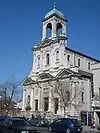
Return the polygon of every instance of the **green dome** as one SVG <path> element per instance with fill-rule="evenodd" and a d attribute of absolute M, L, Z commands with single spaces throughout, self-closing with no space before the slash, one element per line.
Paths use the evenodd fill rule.
<path fill-rule="evenodd" d="M 49 17 L 54 14 L 58 15 L 60 18 L 65 19 L 64 15 L 62 14 L 64 13 L 62 13 L 55 8 L 53 9 L 45 15 L 45 19 Z"/>

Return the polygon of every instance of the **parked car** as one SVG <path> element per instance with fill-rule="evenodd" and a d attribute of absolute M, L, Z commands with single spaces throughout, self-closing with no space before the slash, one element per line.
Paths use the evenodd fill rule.
<path fill-rule="evenodd" d="M 75 122 L 77 121 L 73 121 L 75 120 L 71 118 L 59 118 L 57 119 L 51 123 L 48 127 L 48 131 L 51 132 L 58 132 L 71 133 L 78 133 L 76 132 L 81 133 L 82 131 L 82 126 L 77 123 L 79 121 Z"/>
<path fill-rule="evenodd" d="M 28 122 L 28 119 L 26 117 L 20 116 L 14 116 L 11 118 L 22 119 L 23 119 Z"/>
<path fill-rule="evenodd" d="M 0 133 L 4 133 L 4 128 L 3 130 L 4 126 L 4 123 L 3 123 L 6 117 L 7 119 L 7 116 L 0 116 Z"/>
<path fill-rule="evenodd" d="M 30 124 L 30 125 L 39 127 L 40 126 L 48 127 L 49 123 L 49 121 L 45 118 L 40 118 L 36 117 L 38 118 L 32 118 L 28 121 Z"/>
<path fill-rule="evenodd" d="M 30 133 L 37 133 L 38 131 L 34 128 L 26 121 L 24 119 L 16 118 L 5 118 L 2 120 L 0 120 L 0 133 L 19 133 L 23 131 L 28 131 Z"/>
<path fill-rule="evenodd" d="M 72 118 L 73 126 L 74 124 L 74 129 L 75 133 L 81 133 L 83 128 L 82 125 L 78 120 L 79 119 L 76 119 Z"/>

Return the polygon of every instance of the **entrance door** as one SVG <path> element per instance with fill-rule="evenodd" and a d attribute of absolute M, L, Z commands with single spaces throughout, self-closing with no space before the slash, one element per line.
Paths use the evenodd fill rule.
<path fill-rule="evenodd" d="M 100 123 L 100 112 L 96 112 L 98 116 L 99 120 L 99 125 Z"/>
<path fill-rule="evenodd" d="M 48 105 L 49 99 L 48 98 L 44 98 L 44 111 L 47 111 L 48 109 Z"/>
<path fill-rule="evenodd" d="M 35 110 L 38 110 L 38 100 L 35 100 Z"/>

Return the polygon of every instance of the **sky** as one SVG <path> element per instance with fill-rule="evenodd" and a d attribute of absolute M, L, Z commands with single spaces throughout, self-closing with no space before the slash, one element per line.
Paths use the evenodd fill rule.
<path fill-rule="evenodd" d="M 0 0 L 0 83 L 6 83 L 12 73 L 15 76 L 16 80 L 20 81 L 24 80 L 24 78 L 28 76 L 32 69 L 33 57 L 32 49 L 33 45 L 37 44 L 41 41 L 42 37 L 42 21 L 46 13 L 53 9 L 53 0 Z M 66 19 L 68 20 L 67 27 L 68 47 L 92 57 L 96 58 L 96 59 L 100 60 L 100 0 L 56 0 L 56 8 L 63 13 Z"/>

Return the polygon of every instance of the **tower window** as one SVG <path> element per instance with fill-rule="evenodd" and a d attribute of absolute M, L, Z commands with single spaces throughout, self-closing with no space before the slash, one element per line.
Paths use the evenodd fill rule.
<path fill-rule="evenodd" d="M 80 59 L 78 59 L 78 65 L 80 68 Z"/>
<path fill-rule="evenodd" d="M 59 60 L 59 51 L 56 51 L 56 61 Z"/>
<path fill-rule="evenodd" d="M 62 27 L 61 23 L 57 23 L 57 33 L 56 31 L 57 36 L 60 36 L 62 33 Z"/>
<path fill-rule="evenodd" d="M 90 70 L 90 62 L 88 62 L 88 70 Z"/>
<path fill-rule="evenodd" d="M 51 37 L 52 33 L 52 24 L 50 23 L 48 23 L 46 29 L 46 37 L 49 38 Z"/>
<path fill-rule="evenodd" d="M 49 53 L 47 53 L 46 58 L 46 64 L 49 65 L 50 64 Z"/>
<path fill-rule="evenodd" d="M 67 60 L 69 63 L 70 59 L 70 55 L 67 55 Z"/>

